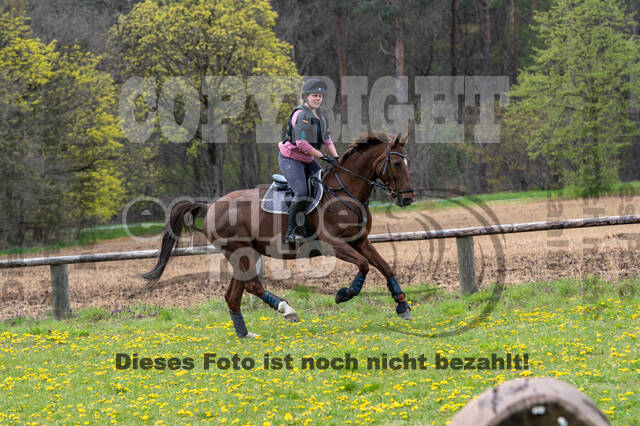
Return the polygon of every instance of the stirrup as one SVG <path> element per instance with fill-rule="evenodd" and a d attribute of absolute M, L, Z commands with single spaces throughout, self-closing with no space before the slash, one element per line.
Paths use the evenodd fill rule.
<path fill-rule="evenodd" d="M 285 243 L 297 243 L 306 239 L 302 236 L 296 233 L 294 228 L 294 230 L 290 233 L 288 231 L 285 235 Z"/>

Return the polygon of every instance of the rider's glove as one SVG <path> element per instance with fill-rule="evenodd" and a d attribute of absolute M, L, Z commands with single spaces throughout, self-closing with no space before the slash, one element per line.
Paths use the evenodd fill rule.
<path fill-rule="evenodd" d="M 338 157 L 333 157 L 328 155 L 324 155 L 321 159 L 333 166 L 335 166 L 334 167 L 338 165 Z"/>

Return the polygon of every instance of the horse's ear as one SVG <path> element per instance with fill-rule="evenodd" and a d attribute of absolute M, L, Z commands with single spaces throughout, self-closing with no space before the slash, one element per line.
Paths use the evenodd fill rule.
<path fill-rule="evenodd" d="M 404 147 L 408 140 L 409 134 L 408 132 L 407 132 L 404 137 L 401 138 L 399 142 L 400 145 Z"/>
<path fill-rule="evenodd" d="M 400 140 L 401 134 L 400 132 L 394 139 L 393 144 L 392 142 L 392 147 L 396 147 L 398 143 L 401 143 L 401 138 Z"/>

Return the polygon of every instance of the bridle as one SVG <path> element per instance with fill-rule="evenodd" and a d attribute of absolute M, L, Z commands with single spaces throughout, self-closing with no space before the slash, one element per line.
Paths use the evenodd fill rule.
<path fill-rule="evenodd" d="M 405 193 L 414 192 L 414 189 L 410 187 L 410 188 L 403 190 L 398 191 L 394 191 L 390 184 L 389 173 L 397 187 L 397 180 L 394 174 L 393 175 L 392 167 L 388 167 L 390 162 L 391 155 L 397 155 L 403 158 L 406 163 L 407 161 L 408 155 L 393 151 L 394 152 L 390 151 L 390 144 L 392 143 L 387 143 L 386 153 L 382 172 L 380 176 L 387 174 L 387 182 L 382 184 L 384 189 L 387 194 L 392 196 L 392 198 L 397 198 L 401 194 Z M 377 179 L 380 180 L 380 177 Z"/>
<path fill-rule="evenodd" d="M 329 194 L 339 199 L 343 204 L 357 215 L 359 223 L 367 224 L 367 218 L 362 216 L 360 212 L 340 198 L 336 196 L 335 192 L 340 191 L 344 191 L 352 201 L 365 207 L 369 204 L 369 199 L 363 203 L 349 191 L 343 183 L 335 169 L 340 169 L 368 183 L 369 187 L 376 187 L 382 189 L 385 193 L 393 198 L 397 197 L 403 193 L 414 192 L 414 188 L 410 188 L 396 192 L 391 185 L 391 179 L 397 187 L 397 180 L 390 166 L 391 155 L 398 155 L 406 161 L 409 155 L 394 151 L 390 151 L 391 142 L 386 142 L 386 151 L 381 174 L 376 172 L 377 178 L 375 181 L 370 179 L 342 166 L 341 164 L 330 165 L 329 171 L 322 177 L 322 184 Z M 339 185 L 336 189 L 327 185 L 324 181 L 332 171 Z M 386 182 L 382 181 L 382 176 L 386 176 Z"/>

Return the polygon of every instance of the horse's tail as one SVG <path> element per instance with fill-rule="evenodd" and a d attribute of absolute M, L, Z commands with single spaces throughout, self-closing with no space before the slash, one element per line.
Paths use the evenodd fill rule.
<path fill-rule="evenodd" d="M 200 230 L 194 226 L 196 216 L 200 213 L 206 214 L 208 206 L 204 204 L 185 201 L 175 205 L 172 210 L 164 232 L 161 248 L 157 263 L 151 271 L 142 275 L 144 279 L 148 280 L 148 286 L 160 278 L 170 258 L 173 249 L 180 237 L 185 224 L 191 229 Z"/>

